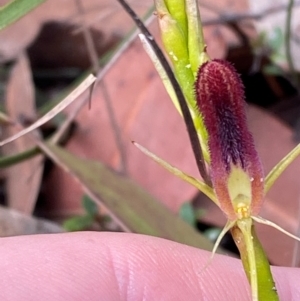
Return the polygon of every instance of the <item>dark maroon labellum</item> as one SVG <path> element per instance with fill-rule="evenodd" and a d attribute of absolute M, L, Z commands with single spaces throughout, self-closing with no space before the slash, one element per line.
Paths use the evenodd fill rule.
<path fill-rule="evenodd" d="M 261 165 L 256 151 L 254 145 L 253 138 L 247 127 L 245 110 L 244 105 L 244 89 L 240 78 L 233 66 L 228 62 L 221 60 L 212 60 L 202 65 L 199 69 L 195 86 L 196 92 L 197 104 L 202 116 L 209 135 L 208 145 L 211 158 L 211 173 L 212 179 L 217 196 L 227 203 L 224 207 L 229 211 L 230 201 L 226 185 L 228 177 L 233 165 L 242 169 L 248 174 L 251 182 L 252 192 L 252 211 L 256 212 L 260 209 L 260 205 L 263 195 L 263 175 Z M 227 212 L 231 216 L 233 212 Z"/>

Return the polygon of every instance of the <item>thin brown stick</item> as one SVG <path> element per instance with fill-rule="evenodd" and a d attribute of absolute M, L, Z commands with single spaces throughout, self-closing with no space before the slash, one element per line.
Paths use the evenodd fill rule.
<path fill-rule="evenodd" d="M 83 97 L 82 100 L 81 100 L 77 102 L 76 103 L 73 109 L 67 117 L 63 123 L 58 129 L 53 136 L 52 135 L 51 141 L 53 144 L 57 144 L 60 143 L 61 140 L 70 126 L 71 124 L 87 101 L 87 100 L 91 99 L 94 90 L 95 84 L 95 82 L 91 85 L 90 90 L 89 97 Z"/>
<path fill-rule="evenodd" d="M 90 92 L 90 98 L 97 81 L 100 83 L 106 74 L 117 61 L 128 47 L 130 46 L 135 39 L 139 31 L 140 30 L 136 29 L 132 33 L 113 55 L 113 56 L 102 69 L 98 70 L 96 82 L 92 85 Z M 83 99 L 76 104 L 72 112 L 68 116 L 64 122 L 54 135 L 52 139 L 51 138 L 52 143 L 59 143 L 61 138 L 64 134 L 67 128 L 68 128 L 88 99 L 89 98 L 81 98 Z M 145 20 L 145 24 L 148 25 L 153 22 L 155 18 L 152 14 Z"/>
<path fill-rule="evenodd" d="M 110 96 L 104 82 L 101 80 L 99 83 L 102 91 L 104 100 L 108 114 L 110 123 L 114 134 L 115 140 L 118 150 L 120 154 L 120 166 L 119 168 L 121 173 L 126 174 L 128 173 L 128 168 L 126 152 L 124 145 L 120 128 L 115 115 L 114 110 L 112 106 Z M 95 74 L 100 70 L 100 65 L 94 42 L 91 33 L 89 29 L 85 24 L 85 20 L 83 18 L 83 33 L 86 43 L 87 49 L 90 55 L 91 64 Z M 80 13 L 84 14 L 84 8 L 82 4 L 81 0 L 75 0 L 78 10 Z"/>

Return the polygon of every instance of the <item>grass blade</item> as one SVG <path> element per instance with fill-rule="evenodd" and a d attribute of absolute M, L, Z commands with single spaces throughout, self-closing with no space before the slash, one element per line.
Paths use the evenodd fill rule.
<path fill-rule="evenodd" d="M 15 22 L 22 17 L 41 4 L 47 0 L 14 0 L 1 7 L 0 8 L 0 30 Z"/>

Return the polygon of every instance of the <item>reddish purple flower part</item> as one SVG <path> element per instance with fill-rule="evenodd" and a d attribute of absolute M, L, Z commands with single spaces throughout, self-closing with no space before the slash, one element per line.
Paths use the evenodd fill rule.
<path fill-rule="evenodd" d="M 197 103 L 209 135 L 208 145 L 210 153 L 211 163 L 211 175 L 214 188 L 222 209 L 230 219 L 237 219 L 237 213 L 233 205 L 233 201 L 230 197 L 230 192 L 228 188 L 228 180 L 234 168 L 244 171 L 249 178 L 249 187 L 251 187 L 251 198 L 249 208 L 249 215 L 257 215 L 261 207 L 263 199 L 263 173 L 259 158 L 254 146 L 253 138 L 247 127 L 245 110 L 244 93 L 244 89 L 241 80 L 234 67 L 228 62 L 221 60 L 212 60 L 202 65 L 198 72 L 197 79 L 195 84 Z"/>

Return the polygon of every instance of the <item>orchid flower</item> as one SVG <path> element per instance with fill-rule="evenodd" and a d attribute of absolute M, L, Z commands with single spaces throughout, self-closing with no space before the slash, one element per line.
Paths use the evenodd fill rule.
<path fill-rule="evenodd" d="M 255 233 L 254 221 L 271 226 L 297 240 L 300 239 L 277 225 L 259 216 L 263 203 L 265 195 L 279 176 L 300 153 L 300 144 L 276 165 L 270 173 L 265 177 L 254 143 L 253 138 L 247 127 L 245 110 L 244 89 L 243 84 L 233 65 L 223 60 L 211 60 L 207 54 L 203 36 L 200 17 L 196 0 L 155 0 L 156 9 L 164 48 L 173 66 L 173 71 L 184 95 L 205 159 L 204 167 L 210 176 L 210 181 L 197 179 L 185 173 L 158 157 L 142 146 L 134 142 L 140 150 L 169 171 L 194 186 L 209 197 L 223 212 L 228 220 L 217 240 L 212 252 L 213 256 L 223 236 L 230 230 L 239 250 L 245 271 L 251 287 L 252 300 L 257 301 L 279 300 L 267 258 Z M 167 74 L 149 40 L 150 39 L 141 33 L 140 38 L 146 50 L 153 62 L 176 108 L 182 114 L 182 108 Z"/>

